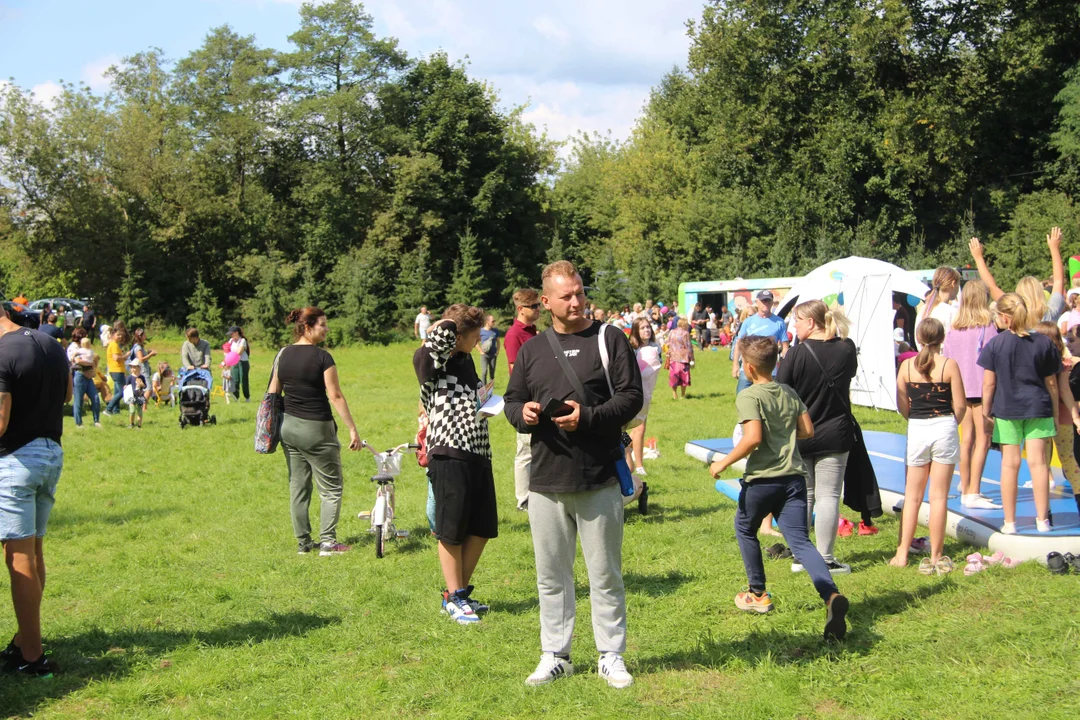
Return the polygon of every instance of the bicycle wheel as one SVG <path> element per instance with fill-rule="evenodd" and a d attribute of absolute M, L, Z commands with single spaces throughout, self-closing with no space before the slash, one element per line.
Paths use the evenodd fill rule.
<path fill-rule="evenodd" d="M 376 557 L 381 559 L 384 555 L 383 525 L 375 525 L 375 541 Z"/>

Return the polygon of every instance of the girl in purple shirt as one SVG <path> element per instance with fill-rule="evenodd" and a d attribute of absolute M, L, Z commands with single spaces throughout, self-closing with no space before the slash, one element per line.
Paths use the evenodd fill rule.
<path fill-rule="evenodd" d="M 977 363 L 981 351 L 999 332 L 993 322 L 989 306 L 989 295 L 986 285 L 980 280 L 972 280 L 963 286 L 960 308 L 953 321 L 951 331 L 947 333 L 942 349 L 943 356 L 954 360 L 959 367 L 967 398 L 967 410 L 961 423 L 961 455 L 959 463 L 961 502 L 964 507 L 984 509 L 1001 508 L 981 494 L 981 479 L 990 445 L 991 438 L 983 419 L 982 394 L 984 370 Z"/>

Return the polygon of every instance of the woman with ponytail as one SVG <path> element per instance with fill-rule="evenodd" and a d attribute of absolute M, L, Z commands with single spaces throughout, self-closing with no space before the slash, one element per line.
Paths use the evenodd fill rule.
<path fill-rule="evenodd" d="M 961 504 L 965 507 L 980 509 L 996 509 L 1001 507 L 981 494 L 981 479 L 990 445 L 990 435 L 983 421 L 982 394 L 984 370 L 978 364 L 979 356 L 985 346 L 999 333 L 993 322 L 986 285 L 981 280 L 972 280 L 964 284 L 960 308 L 953 322 L 952 331 L 947 334 L 942 347 L 942 355 L 954 360 L 959 366 L 965 389 L 967 409 L 961 425 L 961 452 L 959 465 Z"/>
<path fill-rule="evenodd" d="M 900 567 L 907 566 L 909 549 L 914 539 L 919 513 L 928 480 L 930 485 L 930 519 L 929 523 L 931 555 L 920 562 L 919 572 L 926 575 L 947 573 L 952 571 L 952 561 L 943 554 L 948 494 L 955 465 L 960 458 L 958 425 L 964 417 L 967 409 L 963 380 L 958 363 L 943 356 L 941 350 L 945 337 L 944 326 L 932 316 L 921 321 L 916 329 L 916 339 L 921 348 L 917 356 L 904 361 L 897 376 L 897 404 L 900 412 L 908 422 L 906 458 L 907 469 L 905 495 L 901 518 L 901 537 L 896 553 L 889 565 Z"/>
<path fill-rule="evenodd" d="M 1026 450 L 1036 508 L 1036 526 L 1039 532 L 1049 532 L 1051 527 L 1049 512 L 1049 470 L 1045 456 L 1047 445 L 1056 435 L 1054 416 L 1055 402 L 1058 397 L 1057 376 L 1062 364 L 1061 355 L 1050 339 L 1039 333 L 1029 333 L 1031 325 L 1025 301 L 1017 293 L 1006 293 L 997 300 L 997 323 L 1004 331 L 987 344 L 980 355 L 978 364 L 985 369 L 982 394 L 984 424 L 992 429 L 994 441 L 1000 443 L 1002 452 L 1001 489 L 1005 521 L 1000 531 L 1009 535 L 1016 533 L 1016 506 L 1021 451 Z"/>
<path fill-rule="evenodd" d="M 850 573 L 850 566 L 837 561 L 833 553 L 837 535 L 847 459 L 855 440 L 850 408 L 850 384 L 857 371 L 857 350 L 853 341 L 847 338 L 848 321 L 839 309 L 829 310 L 821 300 L 809 300 L 794 308 L 794 329 L 799 342 L 790 349 L 780 363 L 777 372 L 777 381 L 793 388 L 806 406 L 815 430 L 812 438 L 798 441 L 798 449 L 807 466 L 807 501 L 808 527 L 814 526 L 816 546 L 832 573 Z M 796 564 L 792 569 L 799 570 L 803 566 Z"/>
<path fill-rule="evenodd" d="M 337 527 L 342 506 L 343 474 L 337 428 L 331 408 L 335 409 L 349 430 L 349 450 L 360 450 L 361 441 L 346 400 L 340 388 L 338 372 L 333 357 L 319 345 L 325 340 L 328 328 L 326 314 L 316 306 L 291 311 L 285 320 L 293 329 L 294 343 L 284 348 L 275 361 L 268 390 L 271 394 L 284 391 L 284 416 L 281 431 L 281 441 L 288 468 L 293 531 L 298 543 L 298 553 L 305 554 L 316 548 L 311 532 L 309 510 L 314 482 L 320 498 L 320 529 L 317 547 L 321 556 L 339 555 L 351 548 L 337 541 Z"/>
<path fill-rule="evenodd" d="M 951 303 L 955 300 L 959 293 L 961 277 L 958 271 L 950 267 L 943 266 L 936 269 L 933 276 L 931 290 L 918 317 L 919 321 L 928 318 L 934 318 L 942 323 L 946 336 L 951 329 L 957 310 Z"/>

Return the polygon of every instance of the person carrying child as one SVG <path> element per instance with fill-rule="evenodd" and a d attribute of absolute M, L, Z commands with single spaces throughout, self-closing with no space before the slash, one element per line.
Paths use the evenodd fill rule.
<path fill-rule="evenodd" d="M 736 407 L 744 435 L 730 453 L 710 466 L 711 476 L 716 478 L 737 461 L 747 459 L 735 520 L 736 536 L 748 578 L 749 590 L 736 594 L 734 602 L 738 609 L 765 614 L 773 609 L 772 597 L 766 590 L 766 578 L 757 531 L 763 519 L 770 513 L 774 516 L 796 559 L 809 574 L 827 609 L 824 640 L 842 640 L 847 633 L 846 615 L 850 603 L 839 591 L 825 561 L 808 537 L 807 518 L 806 466 L 799 452 L 797 441 L 813 438 L 814 428 L 806 406 L 793 389 L 774 381 L 772 373 L 777 364 L 778 346 L 774 337 L 750 336 L 740 340 L 739 352 L 750 386 L 736 396 Z"/>
<path fill-rule="evenodd" d="M 977 363 L 985 369 L 982 394 L 984 423 L 993 429 L 993 440 L 1002 446 L 1001 490 L 1005 520 L 1000 532 L 1007 534 L 1016 534 L 1016 507 L 1021 451 L 1026 450 L 1037 514 L 1036 525 L 1039 532 L 1049 532 L 1051 528 L 1049 513 L 1049 470 L 1045 457 L 1047 443 L 1055 436 L 1054 407 L 1058 395 L 1057 375 L 1061 367 L 1061 356 L 1048 337 L 1029 332 L 1028 307 L 1017 293 L 1006 293 L 997 300 L 997 323 L 1004 331 L 986 345 Z"/>
<path fill-rule="evenodd" d="M 131 359 L 130 364 L 131 373 L 126 379 L 125 387 L 123 392 L 124 400 L 129 406 L 129 428 L 142 428 L 144 408 L 149 394 L 147 379 L 142 373 L 142 363 L 137 359 Z"/>
<path fill-rule="evenodd" d="M 948 495 L 955 465 L 961 458 L 958 427 L 967 410 L 963 380 L 958 363 L 940 354 L 945 335 L 943 324 L 934 317 L 922 319 L 916 329 L 916 339 L 921 349 L 917 357 L 904 361 L 897 376 L 897 404 L 899 412 L 908 421 L 905 496 L 901 518 L 901 534 L 896 554 L 889 564 L 895 567 L 905 567 L 916 530 L 920 506 L 929 480 L 930 484 L 930 519 L 929 523 L 931 555 L 920 562 L 919 572 L 925 575 L 950 573 L 953 569 L 952 560 L 943 554 Z"/>
<path fill-rule="evenodd" d="M 69 357 L 74 371 L 73 378 L 73 415 L 76 427 L 82 427 L 83 403 L 84 398 L 89 398 L 95 427 L 100 428 L 101 400 L 97 389 L 94 383 L 97 369 L 97 357 L 92 348 L 90 338 L 83 332 L 79 340 L 78 349 L 70 352 Z M 82 328 L 76 328 L 77 334 Z"/>

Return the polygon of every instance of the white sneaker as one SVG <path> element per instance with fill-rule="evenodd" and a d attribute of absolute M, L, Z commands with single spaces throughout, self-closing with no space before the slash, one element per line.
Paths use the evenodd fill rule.
<path fill-rule="evenodd" d="M 622 654 L 611 652 L 601 654 L 598 664 L 598 675 L 605 680 L 610 687 L 620 689 L 628 687 L 633 683 L 633 677 L 627 672 Z"/>
<path fill-rule="evenodd" d="M 1050 532 L 1052 528 L 1049 520 L 1043 520 L 1036 518 L 1036 525 L 1037 531 L 1041 533 L 1045 533 Z"/>
<path fill-rule="evenodd" d="M 1001 505 L 994 503 L 989 499 L 980 495 L 973 494 L 962 496 L 962 506 L 973 509 L 983 509 L 987 510 L 996 509 L 1001 509 Z"/>
<path fill-rule="evenodd" d="M 559 657 L 551 652 L 544 652 L 537 667 L 533 673 L 525 679 L 525 684 L 531 686 L 538 686 L 550 683 L 560 678 L 572 676 L 575 668 L 569 661 Z"/>
<path fill-rule="evenodd" d="M 635 474 L 639 475 L 640 476 L 647 476 L 647 473 L 644 467 L 639 467 L 635 469 Z"/>
<path fill-rule="evenodd" d="M 1010 523 L 1005 521 L 1001 527 L 1000 532 L 1003 534 L 1012 535 L 1017 533 L 1017 530 L 1015 522 Z"/>

